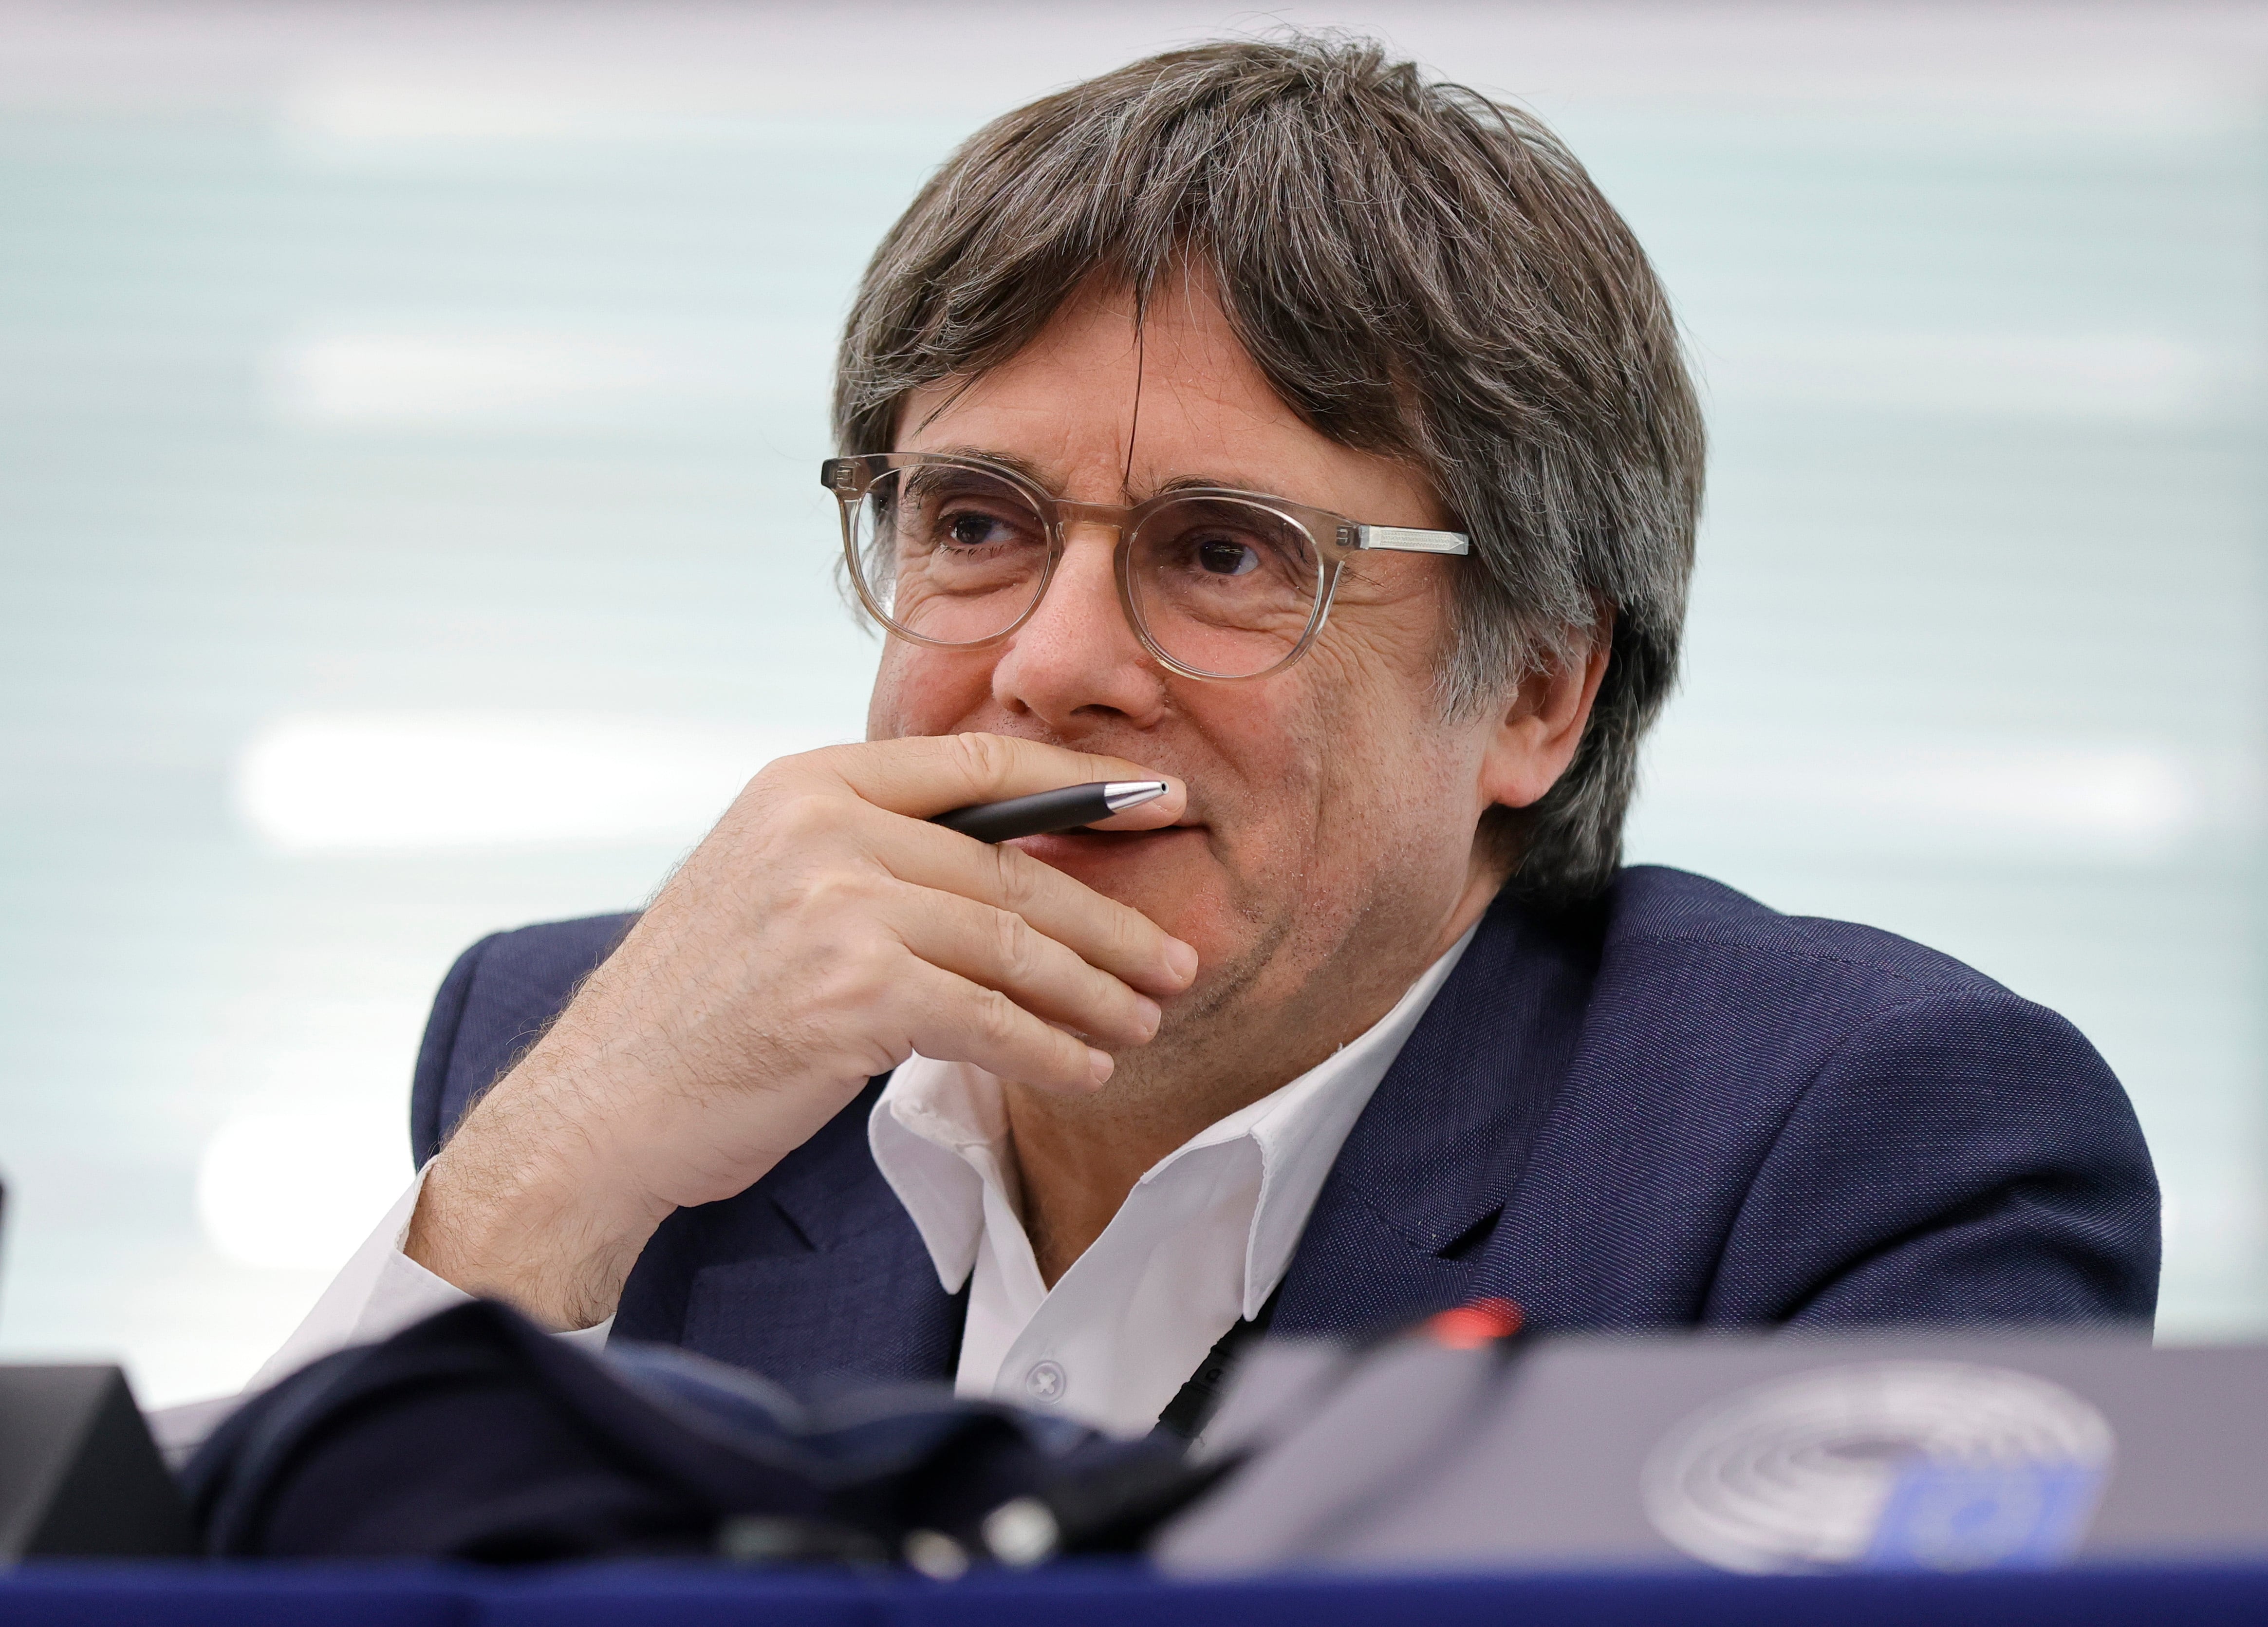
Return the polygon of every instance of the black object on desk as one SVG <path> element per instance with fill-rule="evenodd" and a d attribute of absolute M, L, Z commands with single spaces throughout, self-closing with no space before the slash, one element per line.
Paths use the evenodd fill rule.
<path fill-rule="evenodd" d="M 192 1552 L 190 1528 L 183 1499 L 158 1454 L 120 1368 L 108 1366 L 0 1366 L 0 1561 L 47 1557 L 180 1556 Z"/>
<path fill-rule="evenodd" d="M 180 1556 L 193 1551 L 186 1504 L 155 1446 L 122 1370 L 114 1366 L 0 1366 L 0 1564 L 27 1557 Z"/>

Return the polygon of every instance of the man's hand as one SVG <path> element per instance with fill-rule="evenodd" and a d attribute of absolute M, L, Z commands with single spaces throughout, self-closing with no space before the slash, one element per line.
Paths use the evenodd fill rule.
<path fill-rule="evenodd" d="M 409 1256 L 468 1292 L 497 1294 L 556 1328 L 588 1327 L 611 1314 L 631 1264 L 670 1211 L 738 1194 L 838 1113 L 868 1079 L 919 1052 L 1035 1085 L 1092 1091 L 1110 1077 L 1112 1048 L 1147 1042 L 1161 1020 L 1155 999 L 1189 986 L 1197 954 L 1142 916 L 1011 847 L 987 846 L 925 821 L 946 809 L 1088 781 L 1160 777 L 1146 766 L 998 736 L 970 734 L 834 747 L 776 762 L 755 777 L 539 1043 L 475 1108 L 431 1167 L 407 1240 Z M 1186 791 L 1174 782 L 1165 797 L 1108 821 L 1109 828 L 1156 828 L 1180 818 Z"/>

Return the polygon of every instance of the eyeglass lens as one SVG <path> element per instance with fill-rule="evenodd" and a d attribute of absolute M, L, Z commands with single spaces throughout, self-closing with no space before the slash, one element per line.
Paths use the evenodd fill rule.
<path fill-rule="evenodd" d="M 887 471 L 873 484 L 853 517 L 852 559 L 869 596 L 898 630 L 944 644 L 977 644 L 1008 631 L 1031 608 L 1047 579 L 1048 524 L 1031 497 L 1016 484 L 978 467 L 924 463 Z M 1160 652 L 1179 666 L 1214 677 L 1246 677 L 1269 671 L 1292 652 L 1307 631 L 1322 588 L 1320 555 L 1302 526 L 1264 505 L 1230 497 L 1194 495 L 1162 504 L 1146 515 L 1128 543 L 1129 593 L 1141 628 Z"/>

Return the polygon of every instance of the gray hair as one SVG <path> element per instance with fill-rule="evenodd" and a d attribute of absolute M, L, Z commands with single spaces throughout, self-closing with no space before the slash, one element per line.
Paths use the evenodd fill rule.
<path fill-rule="evenodd" d="M 1099 274 L 1123 279 L 1140 298 L 1184 259 L 1211 269 L 1232 327 L 1281 398 L 1326 437 L 1422 467 L 1475 548 L 1462 566 L 1439 689 L 1450 715 L 1477 715 L 1528 674 L 1579 662 L 1606 637 L 1610 661 L 1575 761 L 1532 807 L 1491 809 L 1482 829 L 1512 866 L 1511 886 L 1539 903 L 1568 904 L 1607 887 L 1619 865 L 1622 826 L 1636 785 L 1638 743 L 1673 685 L 1702 486 L 1704 430 L 1667 299 L 1634 236 L 1568 150 L 1531 114 L 1426 76 L 1366 40 L 1298 33 L 1166 52 L 1040 99 L 984 126 L 932 178 L 876 250 L 851 311 L 839 355 L 835 431 L 845 454 L 891 449 L 906 394 L 942 379 L 972 379 L 1023 350 L 1072 293 Z"/>

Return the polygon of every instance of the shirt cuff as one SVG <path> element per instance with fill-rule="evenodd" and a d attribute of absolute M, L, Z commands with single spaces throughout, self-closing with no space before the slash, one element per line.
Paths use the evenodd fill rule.
<path fill-rule="evenodd" d="M 431 1315 L 468 1301 L 473 1297 L 411 1259 L 401 1250 L 430 1164 L 422 1168 L 367 1240 L 342 1268 L 293 1333 L 246 1386 L 247 1395 L 266 1388 L 319 1358 L 347 1347 L 379 1342 Z M 612 1328 L 612 1317 L 590 1328 L 555 1336 L 593 1351 L 603 1345 Z"/>

